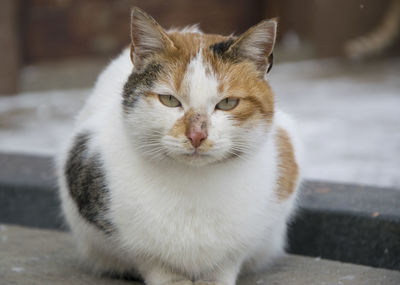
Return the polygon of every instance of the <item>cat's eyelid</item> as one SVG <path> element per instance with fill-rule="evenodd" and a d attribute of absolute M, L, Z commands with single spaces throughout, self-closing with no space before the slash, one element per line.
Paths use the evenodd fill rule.
<path fill-rule="evenodd" d="M 173 90 L 165 86 L 162 86 L 158 85 L 160 86 L 155 86 L 152 91 L 154 93 L 161 95 L 170 95 L 175 96 L 176 92 Z"/>
<path fill-rule="evenodd" d="M 243 99 L 243 98 L 235 96 L 228 96 L 224 97 L 217 102 L 220 102 L 224 100 L 231 99 L 235 100 L 239 100 Z"/>

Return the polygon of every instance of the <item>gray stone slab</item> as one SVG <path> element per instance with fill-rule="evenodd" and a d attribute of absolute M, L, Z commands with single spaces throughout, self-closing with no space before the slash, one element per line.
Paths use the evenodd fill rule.
<path fill-rule="evenodd" d="M 361 185 L 342 184 L 312 181 L 306 181 L 301 189 L 300 210 L 289 230 L 289 252 L 309 256 L 320 256 L 324 258 L 372 266 L 400 270 L 400 191 L 393 189 L 385 189 Z"/>
<path fill-rule="evenodd" d="M 53 163 L 51 157 L 33 156 L 18 154 L 0 154 L 0 222 L 31 226 L 36 227 L 54 228 L 58 229 L 62 227 L 63 223 L 60 212 L 57 190 L 56 178 L 52 167 Z"/>
<path fill-rule="evenodd" d="M 55 173 L 53 167 L 54 162 L 50 156 L 16 154 L 0 153 L 0 180 L 2 185 L 10 187 L 25 187 L 29 186 L 30 189 L 40 188 L 44 191 L 51 191 L 56 186 Z"/>
<path fill-rule="evenodd" d="M 369 217 L 373 217 L 376 219 L 390 219 L 400 215 L 399 200 L 400 202 L 400 193 L 399 189 L 383 187 L 376 187 L 365 185 L 361 185 L 337 183 L 331 183 L 324 181 L 307 180 L 302 186 L 302 192 L 300 204 L 311 210 L 335 211 L 339 211 L 354 215 L 359 215 Z"/>
<path fill-rule="evenodd" d="M 69 233 L 47 230 L 40 230 L 7 225 L 0 225 L 0 284 L 38 285 L 55 284 L 72 284 L 76 285 L 85 284 L 116 284 L 139 284 L 136 282 L 95 276 L 88 271 L 79 260 Z M 240 285 L 265 285 L 270 284 L 281 285 L 311 285 L 315 284 L 336 285 L 340 284 L 367 285 L 375 285 L 380 284 L 395 285 L 400 284 L 400 272 L 324 260 L 313 258 L 290 255 L 279 260 L 265 272 L 241 277 L 238 283 Z"/>

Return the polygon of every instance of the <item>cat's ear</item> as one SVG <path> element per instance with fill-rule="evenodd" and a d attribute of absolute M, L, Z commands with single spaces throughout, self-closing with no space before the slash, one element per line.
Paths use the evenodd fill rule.
<path fill-rule="evenodd" d="M 173 49 L 175 48 L 173 43 L 161 26 L 149 15 L 142 10 L 134 6 L 131 13 L 131 59 L 134 64 L 137 65 L 141 62 L 140 61 L 152 54 L 161 52 L 167 49 Z"/>
<path fill-rule="evenodd" d="M 253 61 L 256 65 L 260 71 L 264 73 L 269 71 L 272 66 L 272 59 L 273 61 L 272 53 L 275 43 L 276 39 L 277 23 L 277 19 L 272 19 L 270 20 L 265 20 L 254 26 L 249 29 L 244 33 L 236 40 L 233 43 L 230 47 L 227 52 L 235 55 L 235 57 L 247 59 Z"/>

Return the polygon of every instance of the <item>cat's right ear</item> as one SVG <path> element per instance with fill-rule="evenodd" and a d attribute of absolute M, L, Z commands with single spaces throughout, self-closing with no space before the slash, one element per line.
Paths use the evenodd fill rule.
<path fill-rule="evenodd" d="M 142 60 L 152 54 L 161 52 L 167 49 L 174 49 L 175 47 L 172 41 L 168 36 L 161 26 L 149 15 L 142 10 L 134 6 L 131 13 L 131 60 L 135 66 L 139 66 Z"/>
<path fill-rule="evenodd" d="M 254 62 L 263 75 L 271 69 L 273 58 L 272 52 L 275 44 L 277 28 L 277 19 L 263 20 L 258 24 L 250 28 L 231 44 L 227 52 L 235 57 L 246 59 Z"/>

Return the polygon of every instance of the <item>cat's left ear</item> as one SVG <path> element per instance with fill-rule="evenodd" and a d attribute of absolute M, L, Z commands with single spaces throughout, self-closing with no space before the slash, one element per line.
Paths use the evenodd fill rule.
<path fill-rule="evenodd" d="M 140 64 L 141 61 L 147 57 L 153 54 L 162 52 L 168 49 L 174 49 L 175 47 L 172 41 L 162 27 L 149 15 L 142 10 L 134 6 L 131 13 L 131 60 L 136 66 Z"/>
<path fill-rule="evenodd" d="M 238 38 L 230 47 L 227 52 L 232 53 L 237 57 L 250 60 L 254 62 L 259 70 L 264 73 L 268 72 L 272 66 L 273 57 L 272 54 L 276 39 L 277 25 L 277 19 L 273 19 L 269 20 L 265 20 L 254 26 L 249 29 Z"/>

